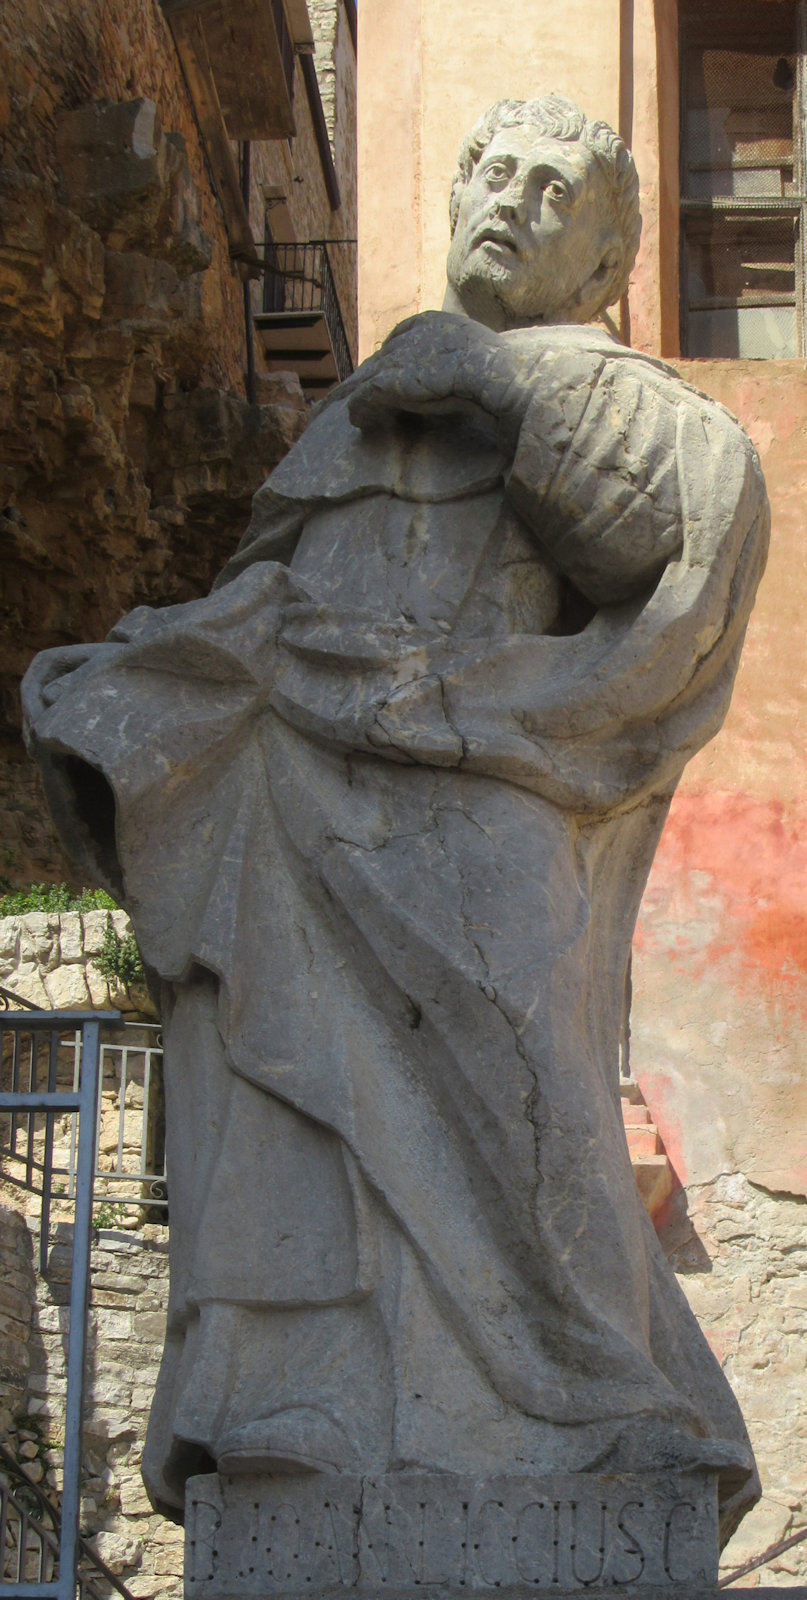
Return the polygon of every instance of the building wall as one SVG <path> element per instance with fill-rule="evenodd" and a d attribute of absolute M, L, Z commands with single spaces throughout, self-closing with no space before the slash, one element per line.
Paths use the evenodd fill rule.
<path fill-rule="evenodd" d="M 269 207 L 270 226 L 277 241 L 330 241 L 329 253 L 340 308 L 354 361 L 358 355 L 356 148 L 356 57 L 342 0 L 311 0 L 309 10 L 316 47 L 314 60 L 342 203 L 331 209 L 308 107 L 300 60 L 295 67 L 294 105 L 297 133 L 293 139 L 253 144 L 251 155 L 250 219 L 255 240 L 263 240 L 265 211 Z M 262 285 L 258 281 L 252 291 L 255 311 L 261 308 Z"/>
<path fill-rule="evenodd" d="M 232 260 L 214 173 L 159 0 L 9 0 L 0 19 L 0 517 L 2 585 L 0 663 L 0 877 L 15 882 L 64 879 L 71 871 L 49 824 L 37 777 L 20 744 L 19 680 L 35 652 L 46 647 L 102 639 L 120 615 L 139 603 L 170 604 L 203 595 L 247 526 L 252 494 L 301 433 L 307 413 L 297 377 L 264 377 L 260 344 L 256 342 L 257 406 L 250 405 L 245 382 L 245 311 L 242 279 Z M 343 0 L 318 0 L 319 69 L 330 86 L 334 146 L 344 204 L 331 211 L 298 64 L 294 151 L 284 141 L 254 146 L 253 223 L 263 240 L 262 174 L 286 190 L 299 238 L 355 235 L 355 175 L 351 147 L 355 62 L 347 59 Z M 355 346 L 355 250 L 334 248 L 334 267 Z M 106 107 L 89 136 L 84 120 L 101 101 Z"/>
<path fill-rule="evenodd" d="M 372 352 L 397 322 L 415 312 L 441 305 L 445 284 L 444 264 L 449 241 L 448 198 L 460 142 L 476 120 L 499 98 L 531 98 L 551 90 L 571 95 L 591 113 L 618 126 L 620 110 L 620 0 L 568 0 L 562 7 L 545 0 L 515 0 L 493 7 L 481 0 L 375 0 L 359 8 L 360 89 L 358 118 L 360 263 L 359 268 L 360 344 L 362 358 Z"/>
<path fill-rule="evenodd" d="M 689 764 L 671 808 L 640 915 L 635 949 L 631 1060 L 683 1183 L 711 1182 L 719 1172 L 738 1171 L 768 1191 L 807 1196 L 807 1073 L 805 1069 L 805 1019 L 807 1015 L 807 793 L 803 731 L 807 723 L 807 561 L 803 533 L 807 467 L 807 373 L 803 362 L 678 362 L 682 375 L 727 405 L 744 424 L 760 451 L 772 505 L 772 549 L 748 632 L 730 713 L 719 736 Z"/>
<path fill-rule="evenodd" d="M 370 353 L 398 319 L 440 303 L 447 241 L 447 199 L 458 143 L 477 115 L 496 99 L 560 90 L 619 129 L 633 149 L 640 175 L 644 234 L 620 327 L 633 347 L 674 360 L 683 378 L 730 407 L 760 450 L 772 504 L 772 552 L 748 634 L 731 709 L 724 730 L 688 767 L 674 799 L 640 914 L 633 963 L 631 1064 L 681 1185 L 657 1223 L 692 1304 L 740 1399 L 759 1456 L 765 1496 L 726 1552 L 726 1566 L 738 1565 L 807 1520 L 807 1438 L 800 1419 L 804 1412 L 804 1223 L 807 1180 L 805 1029 L 807 1006 L 807 819 L 804 729 L 807 724 L 807 558 L 802 534 L 807 470 L 807 369 L 804 362 L 678 361 L 678 163 L 677 0 L 635 0 L 617 7 L 590 0 L 559 9 L 542 0 L 509 0 L 495 9 L 413 0 L 394 7 L 379 0 L 362 10 L 359 100 L 359 203 L 364 252 L 359 280 L 362 351 Z M 762 1582 L 806 1581 L 807 1547 L 800 1546 L 762 1571 Z"/>

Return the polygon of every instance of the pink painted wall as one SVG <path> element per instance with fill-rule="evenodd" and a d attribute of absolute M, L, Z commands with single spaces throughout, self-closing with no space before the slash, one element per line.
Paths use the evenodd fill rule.
<path fill-rule="evenodd" d="M 722 1171 L 739 1171 L 770 1190 L 807 1194 L 807 592 L 807 366 L 802 362 L 677 362 L 683 377 L 727 405 L 743 421 L 761 454 L 773 510 L 772 552 L 748 633 L 730 714 L 718 738 L 689 765 L 673 804 L 642 907 L 635 945 L 632 1063 L 679 1177 L 686 1183 L 704 1183 Z"/>

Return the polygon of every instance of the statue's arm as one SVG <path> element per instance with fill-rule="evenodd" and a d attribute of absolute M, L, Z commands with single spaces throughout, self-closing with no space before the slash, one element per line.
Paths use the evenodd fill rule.
<path fill-rule="evenodd" d="M 508 497 L 548 558 L 596 606 L 620 604 L 649 592 L 669 562 L 682 554 L 685 530 L 682 490 L 691 505 L 698 505 L 702 476 L 681 457 L 681 411 L 702 417 L 704 430 L 714 434 L 720 450 L 754 453 L 744 432 L 715 403 L 689 389 L 674 373 L 592 336 L 591 341 L 564 339 L 564 330 L 535 328 L 500 336 L 465 317 L 430 312 L 402 325 L 351 383 L 347 402 L 352 423 L 366 433 L 388 425 L 397 411 L 433 415 L 465 411 L 486 419 L 512 466 L 505 481 Z M 712 493 L 703 514 L 720 526 L 733 511 Z M 722 425 L 711 426 L 719 412 Z"/>
<path fill-rule="evenodd" d="M 724 408 L 690 388 L 674 375 L 636 357 L 606 359 L 583 390 L 573 389 L 574 404 L 564 417 L 556 388 L 566 363 L 557 361 L 555 388 L 549 386 L 550 368 L 545 364 L 523 422 L 507 488 L 508 496 L 552 562 L 597 606 L 620 604 L 649 594 L 670 562 L 692 560 L 696 543 L 711 561 L 724 546 L 739 515 L 767 518 L 767 498 L 756 452 L 744 430 Z M 732 486 L 739 471 L 747 485 L 739 505 Z"/>
<path fill-rule="evenodd" d="M 684 535 L 677 449 L 678 409 L 684 386 L 634 359 L 601 359 L 582 351 L 543 363 L 524 419 L 507 485 L 507 495 L 550 559 L 596 605 L 620 604 L 651 589 L 669 561 L 681 555 Z"/>

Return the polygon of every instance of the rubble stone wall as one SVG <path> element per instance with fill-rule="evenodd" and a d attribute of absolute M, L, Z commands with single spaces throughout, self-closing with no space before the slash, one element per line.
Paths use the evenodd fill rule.
<path fill-rule="evenodd" d="M 763 1500 L 747 1517 L 723 1554 L 722 1571 L 734 1570 L 792 1533 L 807 1527 L 807 1201 L 801 1196 L 769 1193 L 736 1173 L 725 1173 L 709 1183 L 687 1189 L 690 1234 L 670 1256 L 689 1301 L 714 1352 L 726 1372 L 742 1410 L 758 1462 L 763 1486 Z M 741 1580 L 741 1587 L 807 1585 L 807 1540 Z"/>
<path fill-rule="evenodd" d="M 65 878 L 70 872 L 47 818 L 39 783 L 20 743 L 19 681 L 32 656 L 42 648 L 102 639 L 120 615 L 139 603 L 172 604 L 204 594 L 248 523 L 252 494 L 305 427 L 305 407 L 298 381 L 262 388 L 258 406 L 244 396 L 244 296 L 176 52 L 158 0 L 9 0 L 0 19 L 0 536 L 3 548 L 0 663 L 0 875 L 14 882 Z"/>
<path fill-rule="evenodd" d="M 19 1409 L 24 1409 L 28 1391 L 29 1365 L 29 1344 L 36 1291 L 36 1280 L 33 1268 L 31 1242 L 24 1218 L 14 1204 L 0 1204 L 0 1437 L 5 1437 Z"/>
<path fill-rule="evenodd" d="M 134 1236 L 108 1228 L 96 1231 L 92 1253 L 83 1461 L 81 1528 L 108 1566 L 123 1579 L 136 1600 L 180 1600 L 182 1593 L 183 1531 L 153 1511 L 142 1484 L 139 1464 L 162 1347 L 168 1291 L 167 1228 L 149 1224 Z M 47 1275 L 35 1279 L 35 1295 L 28 1295 L 29 1323 L 25 1393 L 9 1393 L 4 1416 L 7 1443 L 31 1479 L 53 1495 L 60 1484 L 63 1459 L 72 1228 L 66 1220 L 52 1227 Z M 19 1258 L 29 1260 L 39 1249 L 37 1217 L 16 1217 L 16 1232 L 23 1234 Z M 0 1308 L 11 1292 L 4 1283 L 0 1296 Z"/>
<path fill-rule="evenodd" d="M 156 1015 L 146 995 L 138 989 L 136 1005 L 107 981 L 93 964 L 102 951 L 105 933 L 110 924 L 122 939 L 131 933 L 131 925 L 124 911 L 98 909 L 82 913 L 28 913 L 24 915 L 0 917 L 0 984 L 31 1003 L 45 1009 L 121 1009 L 136 1010 L 138 1017 Z"/>

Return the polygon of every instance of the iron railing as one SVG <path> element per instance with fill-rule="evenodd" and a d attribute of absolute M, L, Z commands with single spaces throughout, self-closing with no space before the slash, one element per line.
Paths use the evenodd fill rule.
<path fill-rule="evenodd" d="M 35 1159 L 41 1146 L 40 1267 L 46 1266 L 52 1175 L 55 1118 L 67 1116 L 78 1122 L 68 1346 L 63 1490 L 57 1557 L 46 1539 L 41 1544 L 42 1575 L 30 1582 L 20 1574 L 20 1562 L 12 1582 L 0 1581 L 0 1598 L 25 1597 L 29 1600 L 75 1600 L 78 1577 L 82 1418 L 89 1290 L 96 1119 L 99 1087 L 101 1025 L 120 1021 L 120 1013 L 88 1011 L 45 1012 L 29 1011 L 0 1011 L 0 1117 L 8 1150 L 26 1125 L 23 1149 L 27 1177 L 33 1187 Z M 67 1093 L 57 1087 L 63 1038 L 78 1031 L 81 1035 L 78 1083 Z M 22 1532 L 20 1517 L 28 1514 L 18 1491 L 7 1491 L 4 1502 Z M 26 1551 L 31 1523 L 28 1515 L 25 1536 Z M 1 1548 L 5 1549 L 5 1526 Z"/>
<path fill-rule="evenodd" d="M 263 312 L 287 315 L 295 313 L 322 312 L 329 332 L 339 381 L 343 381 L 354 370 L 326 244 L 323 240 L 303 244 L 267 242 L 264 248 L 264 283 Z"/>
<path fill-rule="evenodd" d="M 101 1041 L 97 1100 L 95 1109 L 94 1198 L 116 1205 L 155 1208 L 164 1215 L 168 1205 L 165 1167 L 164 1112 L 162 1081 L 162 1041 L 159 1025 L 127 1023 L 106 1032 Z M 13 1114 L 9 1121 L 8 1138 L 0 1143 L 5 1177 L 41 1197 L 43 1218 L 41 1250 L 45 1250 L 52 1200 L 74 1202 L 77 1182 L 77 1127 L 73 1118 L 66 1133 L 58 1137 L 51 1118 L 37 1124 L 36 1119 Z M 44 1061 L 36 1035 L 18 1031 L 9 1049 L 10 1089 L 33 1091 L 44 1077 Z M 78 1028 L 61 1032 L 56 1054 L 54 1087 L 78 1092 L 81 1074 L 82 1030 Z M 27 1015 L 41 1014 L 8 991 L 0 991 L 0 1005 L 13 1003 L 28 1007 Z M 0 1030 L 6 1021 L 0 1009 Z"/>
<path fill-rule="evenodd" d="M 39 1487 L 26 1476 L 24 1470 L 7 1449 L 0 1445 L 0 1597 L 9 1594 L 54 1594 L 58 1571 L 62 1523 L 60 1513 Z M 106 1584 L 126 1600 L 134 1600 L 130 1590 L 110 1569 L 85 1538 L 79 1535 L 76 1579 L 78 1600 L 107 1600 Z M 99 1579 L 105 1584 L 103 1592 L 98 1586 Z"/>

